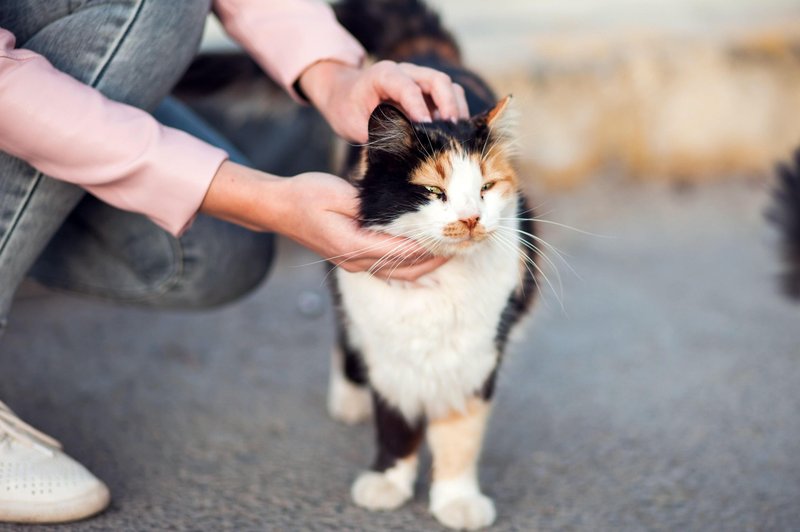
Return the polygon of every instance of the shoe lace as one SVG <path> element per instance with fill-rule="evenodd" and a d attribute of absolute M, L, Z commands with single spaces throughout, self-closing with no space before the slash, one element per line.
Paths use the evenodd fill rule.
<path fill-rule="evenodd" d="M 54 450 L 60 450 L 62 446 L 58 441 L 31 426 L 20 419 L 4 402 L 0 401 L 0 440 L 4 436 L 9 437 L 21 443 L 35 448 L 50 455 L 54 454 Z"/>

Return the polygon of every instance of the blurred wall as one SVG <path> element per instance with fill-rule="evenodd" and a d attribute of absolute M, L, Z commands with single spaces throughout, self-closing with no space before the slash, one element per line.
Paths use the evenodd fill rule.
<path fill-rule="evenodd" d="M 514 93 L 519 113 L 521 161 L 529 176 L 551 185 L 572 185 L 601 174 L 619 174 L 634 178 L 692 181 L 740 175 L 766 175 L 776 159 L 785 158 L 800 142 L 800 0 L 511 0 L 487 2 L 479 0 L 431 0 L 461 41 L 468 63 L 488 76 L 499 93 Z"/>
<path fill-rule="evenodd" d="M 742 175 L 767 175 L 776 160 L 785 158 L 800 142 L 800 0 L 428 0 L 441 14 L 462 45 L 468 64 L 484 74 L 501 94 L 513 92 L 519 116 L 521 164 L 526 174 L 539 183 L 568 187 L 594 177 L 613 174 L 631 178 L 694 181 Z M 212 24 L 207 33 L 206 46 L 225 47 L 219 29 Z"/>

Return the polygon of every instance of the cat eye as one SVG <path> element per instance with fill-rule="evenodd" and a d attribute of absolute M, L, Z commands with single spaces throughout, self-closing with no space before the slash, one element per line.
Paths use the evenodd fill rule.
<path fill-rule="evenodd" d="M 484 184 L 483 185 L 481 188 L 481 192 L 484 192 L 489 190 L 494 186 L 496 182 L 492 181 Z"/>
<path fill-rule="evenodd" d="M 425 186 L 425 189 L 432 194 L 441 199 L 445 196 L 444 192 L 441 188 L 434 186 Z"/>

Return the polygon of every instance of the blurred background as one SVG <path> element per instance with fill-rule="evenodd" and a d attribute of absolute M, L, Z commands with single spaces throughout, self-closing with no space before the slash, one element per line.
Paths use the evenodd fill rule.
<path fill-rule="evenodd" d="M 447 27 L 452 29 L 464 51 L 467 64 L 490 79 L 499 93 L 513 93 L 520 113 L 521 164 L 540 184 L 568 186 L 608 172 L 640 179 L 692 181 L 767 174 L 777 159 L 785 158 L 800 141 L 800 2 L 793 0 L 579 0 L 548 1 L 508 0 L 488 3 L 480 0 L 434 0 L 427 2 L 440 12 Z M 205 49 L 232 49 L 213 20 L 208 27 Z"/>

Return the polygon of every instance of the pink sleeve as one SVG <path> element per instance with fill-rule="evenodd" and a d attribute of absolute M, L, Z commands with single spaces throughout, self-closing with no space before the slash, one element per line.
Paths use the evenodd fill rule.
<path fill-rule="evenodd" d="M 100 199 L 118 208 L 143 214 L 171 233 L 180 234 L 192 221 L 219 166 L 227 157 L 226 153 L 178 130 L 163 126 L 142 110 L 107 99 L 98 91 L 57 70 L 41 55 L 22 49 L 14 49 L 14 35 L 0 27 L 0 150 L 22 159 L 48 176 L 79 185 Z"/>
<path fill-rule="evenodd" d="M 330 6 L 321 1 L 313 0 L 214 0 L 215 11 L 228 34 L 238 41 L 269 75 L 297 100 L 301 101 L 292 86 L 306 68 L 319 61 L 328 59 L 359 67 L 364 57 L 364 49 L 337 21 Z"/>

